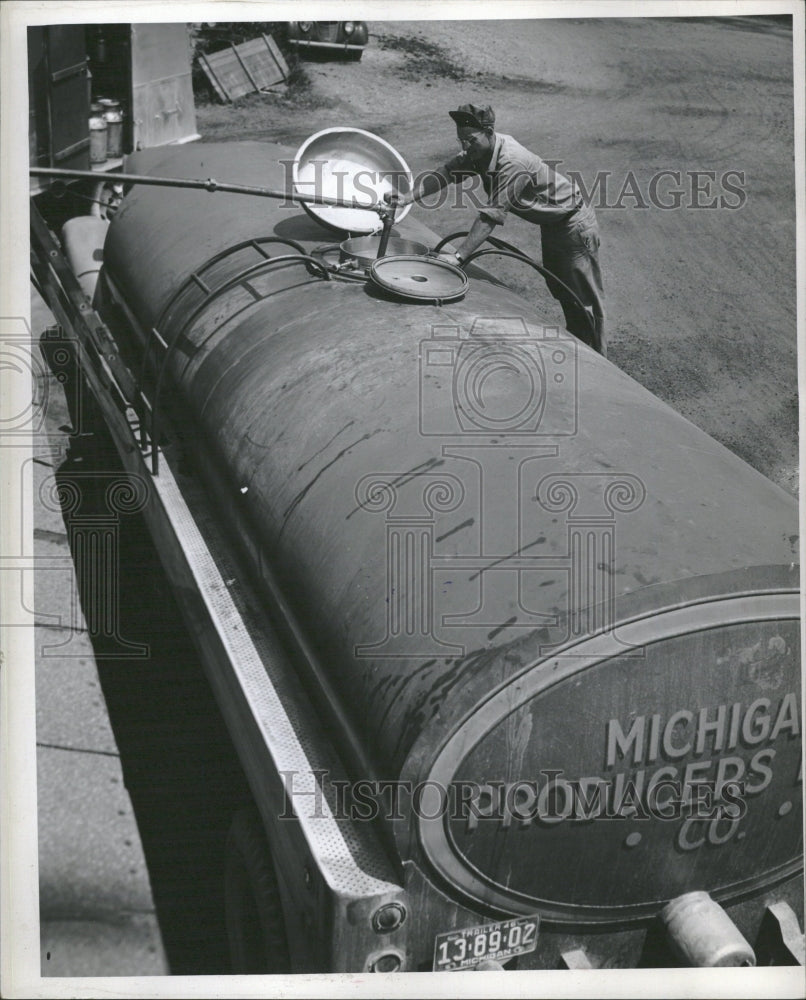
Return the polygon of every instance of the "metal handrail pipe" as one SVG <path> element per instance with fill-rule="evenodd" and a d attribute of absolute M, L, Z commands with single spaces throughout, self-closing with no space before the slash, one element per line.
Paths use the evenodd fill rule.
<path fill-rule="evenodd" d="M 49 177 L 63 179 L 89 179 L 97 181 L 105 176 L 121 183 L 205 190 L 212 193 L 219 192 L 248 195 L 311 204 L 332 206 L 370 211 L 383 215 L 389 212 L 390 206 L 383 202 L 377 202 L 367 205 L 354 200 L 339 199 L 325 196 L 303 195 L 295 192 L 283 191 L 249 185 L 230 184 L 210 178 L 205 180 L 197 179 L 175 178 L 123 173 L 99 174 L 98 172 L 63 168 L 31 167 L 29 171 L 30 176 Z"/>

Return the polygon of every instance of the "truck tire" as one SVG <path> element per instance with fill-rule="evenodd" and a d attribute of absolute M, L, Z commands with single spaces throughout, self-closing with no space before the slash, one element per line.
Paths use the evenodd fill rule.
<path fill-rule="evenodd" d="M 224 895 L 226 924 L 232 969 L 235 974 L 280 974 L 291 972 L 285 924 L 273 859 L 257 809 L 253 806 L 237 811 L 228 834 L 225 851 Z"/>

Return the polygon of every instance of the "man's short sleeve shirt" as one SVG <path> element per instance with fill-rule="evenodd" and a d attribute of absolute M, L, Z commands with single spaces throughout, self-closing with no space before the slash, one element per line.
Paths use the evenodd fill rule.
<path fill-rule="evenodd" d="M 536 224 L 558 222 L 581 204 L 580 196 L 571 181 L 535 154 L 528 150 L 509 135 L 497 133 L 489 166 L 483 172 L 474 166 L 464 152 L 453 158 L 444 166 L 452 180 L 459 181 L 472 174 L 480 175 L 489 204 L 480 210 L 480 216 L 497 225 L 503 224 L 509 210 Z"/>

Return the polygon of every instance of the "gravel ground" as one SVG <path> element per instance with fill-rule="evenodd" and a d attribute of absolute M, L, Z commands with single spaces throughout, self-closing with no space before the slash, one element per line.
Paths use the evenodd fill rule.
<path fill-rule="evenodd" d="M 448 110 L 468 100 L 494 105 L 498 127 L 542 155 L 580 174 L 590 190 L 599 171 L 608 171 L 607 196 L 595 200 L 602 236 L 601 257 L 606 286 L 611 360 L 777 483 L 796 493 L 798 480 L 792 44 L 787 22 L 760 17 L 519 21 L 374 22 L 363 60 L 320 59 L 303 63 L 311 86 L 280 96 L 252 96 L 233 106 L 201 105 L 197 114 L 204 141 L 266 138 L 295 147 L 316 130 L 346 124 L 373 131 L 394 144 L 415 171 L 437 165 L 458 149 Z M 562 318 L 557 305 L 529 268 L 503 260 L 490 268 L 531 299 L 549 323 Z M 682 205 L 674 211 L 651 205 L 649 184 L 659 170 L 681 170 Z M 470 227 L 472 210 L 446 207 L 414 210 L 440 235 Z M 539 229 L 513 217 L 500 235 L 540 259 Z M 702 195 L 692 193 L 690 171 L 715 171 L 715 181 L 701 180 Z M 708 203 L 720 197 L 739 208 L 695 208 L 693 202 Z M 740 193 L 730 192 L 720 179 L 727 171 L 739 172 L 728 180 Z M 668 203 L 669 179 L 657 188 Z"/>

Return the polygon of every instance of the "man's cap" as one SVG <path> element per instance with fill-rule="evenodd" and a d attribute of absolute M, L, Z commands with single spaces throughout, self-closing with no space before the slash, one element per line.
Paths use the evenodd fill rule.
<path fill-rule="evenodd" d="M 488 105 L 463 104 L 457 110 L 449 112 L 450 116 L 456 123 L 457 127 L 469 126 L 483 128 L 489 126 L 493 126 L 495 122 L 495 114 L 492 108 Z"/>

